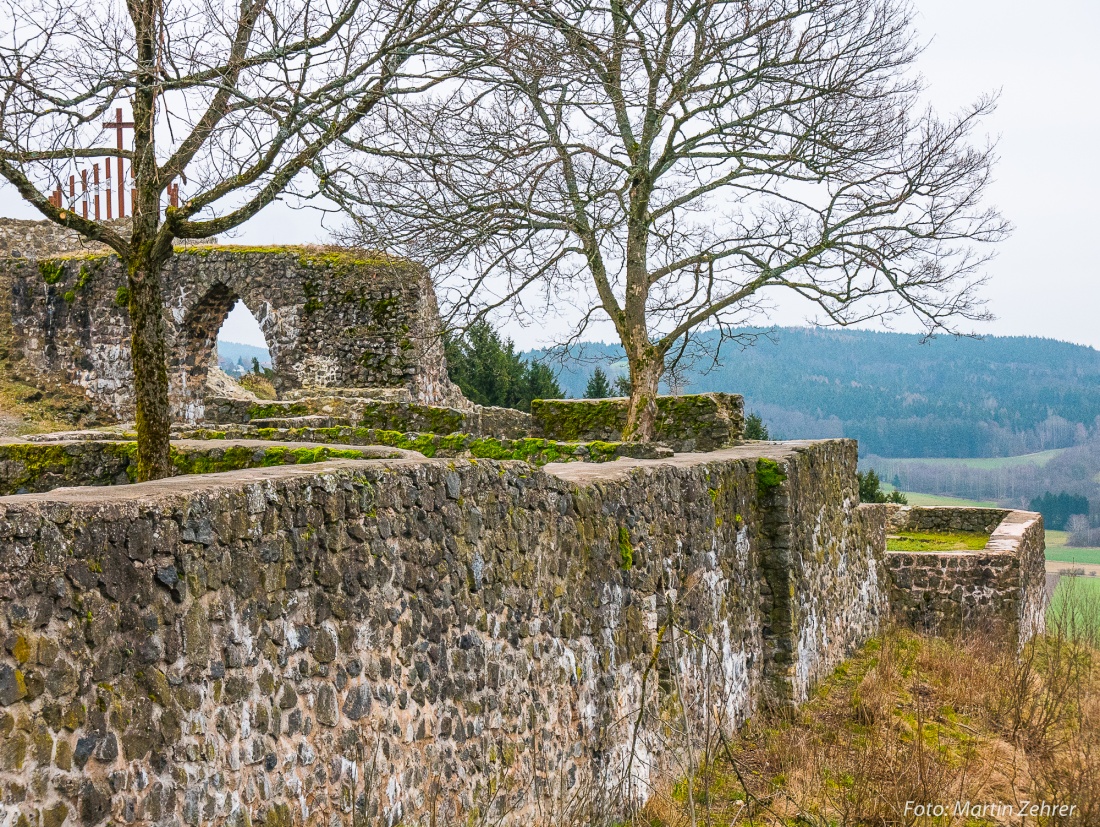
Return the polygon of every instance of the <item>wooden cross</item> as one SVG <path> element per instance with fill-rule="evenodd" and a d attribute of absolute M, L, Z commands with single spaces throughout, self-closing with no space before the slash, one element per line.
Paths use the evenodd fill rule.
<path fill-rule="evenodd" d="M 119 218 L 125 217 L 125 199 L 123 181 L 123 160 L 121 152 L 124 148 L 124 129 L 133 129 L 135 125 L 133 122 L 123 122 L 122 108 L 116 108 L 116 122 L 104 122 L 103 130 L 112 129 L 116 130 L 117 148 L 120 152 L 117 165 L 118 175 Z"/>

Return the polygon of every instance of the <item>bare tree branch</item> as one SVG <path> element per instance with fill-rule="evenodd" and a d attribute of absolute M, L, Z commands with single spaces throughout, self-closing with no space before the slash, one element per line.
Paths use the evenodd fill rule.
<path fill-rule="evenodd" d="M 816 305 L 829 322 L 842 325 L 908 313 L 934 334 L 986 316 L 977 291 L 988 256 L 975 248 L 1004 238 L 1010 228 L 997 212 L 982 205 L 994 157 L 992 149 L 971 144 L 976 125 L 994 106 L 990 97 L 947 119 L 919 109 L 920 79 L 911 71 L 917 58 L 908 0 L 496 0 L 483 8 L 476 27 L 448 36 L 445 46 L 468 64 L 461 80 L 431 94 L 386 105 L 392 138 L 363 153 L 347 142 L 325 158 L 327 191 L 356 216 L 357 238 L 416 256 L 439 269 L 454 306 L 475 310 L 536 289 L 575 309 L 579 332 L 597 310 L 612 321 L 629 358 L 633 390 L 628 433 L 649 439 L 658 383 L 668 361 L 683 358 L 694 331 L 711 328 L 729 336 L 771 290 L 795 292 Z"/>

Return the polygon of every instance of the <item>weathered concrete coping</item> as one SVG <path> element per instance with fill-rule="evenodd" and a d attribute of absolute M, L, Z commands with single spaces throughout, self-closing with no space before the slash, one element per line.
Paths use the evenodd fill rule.
<path fill-rule="evenodd" d="M 621 458 L 610 463 L 597 464 L 587 463 L 551 463 L 543 466 L 543 470 L 561 479 L 582 485 L 623 478 L 638 468 L 645 468 L 665 466 L 686 467 L 717 462 L 765 459 L 781 462 L 814 445 L 829 442 L 842 442 L 848 440 L 800 440 L 779 442 L 747 441 L 735 446 L 704 453 L 678 453 L 669 458 L 645 459 Z"/>
<path fill-rule="evenodd" d="M 1041 523 L 1042 519 L 1041 515 L 1036 512 L 1013 510 L 1006 515 L 992 534 L 984 550 L 989 553 L 1006 553 L 1019 554 L 1021 544 L 1025 539 L 1025 535 L 1034 528 L 1036 523 Z"/>

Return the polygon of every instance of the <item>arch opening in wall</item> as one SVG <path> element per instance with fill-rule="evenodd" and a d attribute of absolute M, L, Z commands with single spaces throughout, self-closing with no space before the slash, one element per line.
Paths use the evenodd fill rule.
<path fill-rule="evenodd" d="M 220 326 L 216 339 L 216 356 L 218 368 L 245 389 L 264 399 L 276 399 L 275 378 L 271 351 L 261 325 L 244 301 L 238 298 Z"/>
<path fill-rule="evenodd" d="M 202 420 L 206 397 L 248 397 L 247 391 L 263 398 L 275 398 L 275 392 L 269 376 L 271 365 L 266 339 L 258 322 L 233 289 L 219 281 L 210 286 L 197 302 L 192 305 L 182 323 L 178 345 L 180 351 L 177 415 L 185 421 Z M 252 373 L 256 377 L 240 383 L 239 378 L 225 375 L 220 368 L 218 341 L 224 329 L 228 335 L 226 342 L 236 338 L 245 338 L 257 343 L 250 352 L 257 356 L 258 373 Z"/>
<path fill-rule="evenodd" d="M 271 351 L 259 322 L 242 299 L 238 299 L 219 328 L 217 341 L 218 365 L 222 371 L 238 381 L 249 385 L 250 376 L 260 376 L 273 383 L 275 374 Z"/>

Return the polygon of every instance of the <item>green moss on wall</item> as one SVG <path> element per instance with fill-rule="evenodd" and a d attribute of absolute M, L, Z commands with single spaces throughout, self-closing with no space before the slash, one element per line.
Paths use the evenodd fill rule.
<path fill-rule="evenodd" d="M 0 476 L 0 496 L 27 491 L 45 491 L 64 485 L 107 485 L 115 483 L 122 473 L 133 483 L 137 476 L 137 443 L 132 441 L 106 442 L 88 441 L 79 443 L 57 444 L 22 443 L 0 446 L 0 462 L 4 471 Z M 235 445 L 223 448 L 215 444 L 203 450 L 171 448 L 171 461 L 175 475 L 212 473 L 281 465 L 317 463 L 332 459 L 363 459 L 365 454 L 362 450 L 321 446 L 282 446 L 256 447 Z"/>
<path fill-rule="evenodd" d="M 887 536 L 886 551 L 932 552 L 968 550 L 972 551 L 985 549 L 990 535 L 984 532 L 954 531 L 900 531 Z"/>
<path fill-rule="evenodd" d="M 399 299 L 395 297 L 386 297 L 375 302 L 372 308 L 372 316 L 376 324 L 383 324 L 387 322 L 400 305 Z"/>
<path fill-rule="evenodd" d="M 429 457 L 467 455 L 476 458 L 504 460 L 522 460 L 538 466 L 553 462 L 587 461 L 604 462 L 620 458 L 624 442 L 562 442 L 540 438 L 502 439 L 475 436 L 460 432 L 441 434 L 421 432 L 406 432 L 390 429 L 361 426 L 334 426 L 317 428 L 308 427 L 288 428 L 246 428 L 239 431 L 188 431 L 185 435 L 191 438 L 215 438 L 244 437 L 268 440 L 351 444 L 356 445 L 377 445 L 415 451 Z"/>
<path fill-rule="evenodd" d="M 307 404 L 302 402 L 273 402 L 268 404 L 257 404 L 250 407 L 247 415 L 250 420 L 261 419 L 295 417 L 311 414 L 311 410 Z"/>
<path fill-rule="evenodd" d="M 761 499 L 765 497 L 773 490 L 781 485 L 788 478 L 776 461 L 765 458 L 758 458 L 756 465 L 756 482 L 758 494 Z"/>
<path fill-rule="evenodd" d="M 68 475 L 75 461 L 75 456 L 60 445 L 44 445 L 28 443 L 0 446 L 0 458 L 5 464 L 4 494 L 9 494 L 25 488 L 37 490 L 36 484 L 41 478 L 51 475 L 64 477 Z"/>
<path fill-rule="evenodd" d="M 363 459 L 363 451 L 351 449 L 334 449 L 323 446 L 298 448 L 277 446 L 257 449 L 249 446 L 232 446 L 224 450 L 216 449 L 212 451 L 186 451 L 172 450 L 172 463 L 178 474 L 194 474 L 215 473 L 261 467 L 322 462 L 331 459 Z"/>
<path fill-rule="evenodd" d="M 629 532 L 625 526 L 620 526 L 618 530 L 618 542 L 620 561 L 620 568 L 625 571 L 629 571 L 633 566 L 633 556 L 634 552 L 633 547 L 630 541 Z"/>
<path fill-rule="evenodd" d="M 695 450 L 712 450 L 740 437 L 742 430 L 740 422 L 741 399 L 734 395 L 711 393 L 697 395 L 661 396 L 657 398 L 656 441 L 678 443 L 695 440 Z M 563 440 L 584 439 L 599 435 L 605 438 L 616 438 L 621 435 L 626 423 L 629 403 L 625 398 L 594 400 L 534 400 L 531 406 L 532 416 L 547 438 Z"/>
<path fill-rule="evenodd" d="M 43 260 L 38 263 L 39 272 L 47 285 L 53 285 L 59 283 L 64 276 L 65 272 L 64 265 L 60 262 L 55 260 Z"/>
<path fill-rule="evenodd" d="M 581 439 L 588 433 L 621 432 L 626 423 L 627 403 L 620 399 L 580 401 L 534 400 L 531 404 L 532 415 L 539 423 L 546 435 L 554 439 L 569 441 Z"/>

